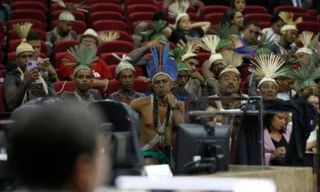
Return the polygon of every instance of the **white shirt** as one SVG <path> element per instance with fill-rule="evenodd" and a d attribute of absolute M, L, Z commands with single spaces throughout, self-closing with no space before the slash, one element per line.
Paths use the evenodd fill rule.
<path fill-rule="evenodd" d="M 293 6 L 296 7 L 302 7 L 302 5 L 301 0 L 292 0 Z"/>
<path fill-rule="evenodd" d="M 276 34 L 271 27 L 267 28 L 266 28 L 261 31 L 265 34 L 265 41 L 270 42 L 279 42 L 280 40 L 280 35 Z"/>
<path fill-rule="evenodd" d="M 289 100 L 294 97 L 296 94 L 297 93 L 293 90 L 291 90 L 291 98 L 290 97 L 290 92 L 286 92 L 278 93 L 277 98 L 281 99 L 285 101 Z"/>

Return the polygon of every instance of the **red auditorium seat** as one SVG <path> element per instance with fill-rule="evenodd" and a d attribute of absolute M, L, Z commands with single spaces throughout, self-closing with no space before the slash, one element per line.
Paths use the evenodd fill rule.
<path fill-rule="evenodd" d="M 242 81 L 246 81 L 247 75 L 248 77 L 251 73 L 249 70 L 249 66 L 243 66 L 239 67 L 239 70 L 241 74 L 241 77 Z"/>
<path fill-rule="evenodd" d="M 6 69 L 2 69 L 1 71 L 0 69 L 0 78 L 4 78 L 5 75 L 7 71 Z"/>
<path fill-rule="evenodd" d="M 8 31 L 12 29 L 13 29 L 13 24 L 19 23 L 23 23 L 28 22 L 33 24 L 31 28 L 34 29 L 39 29 L 44 31 L 45 30 L 44 27 L 43 23 L 39 22 L 41 21 L 30 19 L 11 19 L 13 20 L 9 20 L 7 23 L 7 29 Z"/>
<path fill-rule="evenodd" d="M 78 34 L 83 34 L 87 28 L 86 24 L 84 23 L 86 22 L 80 21 L 75 21 L 72 26 L 72 30 L 73 30 Z M 57 20 L 53 21 L 52 24 L 51 29 L 54 29 L 58 22 Z"/>
<path fill-rule="evenodd" d="M 96 31 L 110 30 L 114 30 L 128 32 L 128 29 L 127 24 L 121 21 L 108 21 L 102 20 L 104 21 L 96 21 L 93 23 L 92 24 L 92 28 Z"/>
<path fill-rule="evenodd" d="M 119 0 L 88 0 L 86 3 L 86 5 L 90 6 L 91 5 L 102 3 L 110 3 L 119 5 L 120 1 L 119 3 Z"/>
<path fill-rule="evenodd" d="M 114 30 L 111 31 L 114 32 L 118 32 L 120 36 L 119 39 L 116 40 L 118 40 L 132 42 L 132 40 L 133 40 L 131 35 L 130 35 L 126 32 Z M 103 32 L 109 32 L 105 30 L 103 31 L 98 31 L 98 33 Z"/>
<path fill-rule="evenodd" d="M 305 31 L 310 31 L 314 33 L 315 34 L 317 34 L 320 30 L 320 23 L 314 22 L 303 22 L 297 25 L 298 29 L 300 32 Z"/>
<path fill-rule="evenodd" d="M 294 19 L 296 19 L 300 17 L 302 17 L 304 22 L 307 21 L 315 21 L 315 17 L 308 15 L 310 14 L 304 13 L 295 13 L 294 15 Z"/>
<path fill-rule="evenodd" d="M 44 23 L 46 22 L 46 18 L 45 14 L 41 11 L 35 10 L 24 9 L 20 9 L 18 10 L 14 10 L 12 13 L 13 20 L 14 19 L 31 19 L 39 21 L 42 23 Z"/>
<path fill-rule="evenodd" d="M 42 3 L 46 8 L 48 6 L 47 1 L 48 0 L 37 0 L 37 2 Z M 36 1 L 32 0 L 14 0 L 14 2 L 30 2 L 34 3 Z M 12 0 L 11 1 L 12 3 Z"/>
<path fill-rule="evenodd" d="M 288 6 L 279 6 L 275 7 L 273 12 L 275 13 L 277 12 L 284 11 L 296 13 L 303 13 L 305 12 L 304 8 L 300 7 Z"/>
<path fill-rule="evenodd" d="M 113 65 L 117 65 L 119 64 L 119 60 L 112 56 L 112 53 L 104 53 L 100 55 L 100 58 L 109 66 Z M 129 55 L 127 53 L 121 52 L 113 52 L 117 55 L 121 58 L 122 58 L 123 54 Z"/>
<path fill-rule="evenodd" d="M 37 10 L 43 12 L 47 11 L 46 10 L 46 9 L 43 3 L 34 1 L 35 2 L 25 1 L 22 1 L 18 2 L 14 2 L 10 4 L 10 6 L 12 10 L 25 9 L 30 9 Z"/>
<path fill-rule="evenodd" d="M 154 13 L 158 11 L 159 9 L 154 5 L 144 4 L 146 5 L 136 4 L 132 4 L 134 5 L 129 5 L 126 10 L 125 14 L 126 18 L 129 18 L 129 15 L 133 13 L 146 12 L 150 12 Z"/>
<path fill-rule="evenodd" d="M 131 43 L 124 41 L 120 41 L 119 40 L 115 41 L 103 42 L 103 43 L 99 45 L 98 50 L 98 55 L 105 53 L 121 52 L 130 53 L 134 48 L 135 47 Z"/>
<path fill-rule="evenodd" d="M 80 21 L 86 22 L 84 21 L 86 21 L 85 16 L 85 14 L 83 12 L 79 11 L 72 11 L 70 12 L 74 15 L 75 19 L 75 20 Z M 53 21 L 58 20 L 59 16 L 63 11 L 64 10 L 59 10 L 51 12 L 51 20 Z"/>
<path fill-rule="evenodd" d="M 242 93 L 247 94 L 248 90 L 247 88 L 246 81 L 242 81 L 241 84 L 241 89 Z"/>
<path fill-rule="evenodd" d="M 307 13 L 308 14 L 311 16 L 316 17 L 317 15 L 317 10 L 315 9 L 310 9 L 312 10 L 308 10 Z"/>
<path fill-rule="evenodd" d="M 219 23 L 223 15 L 223 13 L 211 13 L 213 14 L 209 14 L 205 15 L 204 20 L 207 21 L 211 22 L 211 25 L 215 25 Z"/>
<path fill-rule="evenodd" d="M 56 93 L 56 94 L 60 96 L 64 91 L 68 91 L 72 92 L 76 90 L 75 86 L 73 82 L 74 81 L 58 81 L 60 82 L 55 82 L 54 85 Z"/>
<path fill-rule="evenodd" d="M 136 79 L 135 81 L 134 88 L 133 86 L 134 91 L 141 93 L 145 93 L 149 91 L 149 84 L 146 82 L 139 80 L 141 79 Z M 119 82 L 115 79 L 114 79 L 110 81 L 109 84 L 107 92 L 108 92 L 108 96 L 115 92 L 119 90 L 120 88 Z"/>
<path fill-rule="evenodd" d="M 211 53 L 199 53 L 196 55 L 200 58 L 199 63 L 199 65 L 200 63 L 199 68 L 203 68 L 202 67 L 205 61 L 209 59 L 211 55 Z"/>
<path fill-rule="evenodd" d="M 104 20 L 108 20 L 123 21 L 124 19 L 122 14 L 118 12 L 110 11 L 106 11 L 102 12 L 95 12 L 91 14 L 88 15 L 88 24 L 91 25 L 92 25 L 93 22 L 98 21 Z"/>
<path fill-rule="evenodd" d="M 56 69 L 59 69 L 61 64 L 62 64 L 62 59 L 69 53 L 67 52 L 60 52 L 56 54 L 55 54 L 53 63 L 53 67 Z"/>
<path fill-rule="evenodd" d="M 11 29 L 8 33 L 8 39 L 11 40 L 15 40 L 20 39 L 15 30 L 13 29 Z M 31 29 L 31 31 L 37 33 L 40 37 L 42 41 L 46 41 L 46 32 L 42 30 L 36 29 Z"/>
<path fill-rule="evenodd" d="M 203 21 L 205 16 L 205 15 L 213 13 L 223 13 L 225 12 L 230 8 L 226 6 L 217 6 L 213 5 L 211 6 L 206 6 L 202 7 L 200 13 L 199 17 L 199 21 Z"/>
<path fill-rule="evenodd" d="M 90 13 L 97 12 L 112 11 L 120 13 L 122 12 L 120 5 L 118 5 L 110 3 L 101 3 L 97 4 L 94 4 L 89 7 L 89 11 Z"/>
<path fill-rule="evenodd" d="M 259 22 L 260 26 L 261 24 L 261 29 L 267 28 L 270 27 L 270 22 Z"/>
<path fill-rule="evenodd" d="M 74 40 L 64 40 L 56 42 L 53 46 L 53 55 L 56 55 L 57 53 L 66 52 L 70 47 L 74 47 L 74 46 L 78 45 L 78 41 Z"/>
<path fill-rule="evenodd" d="M 140 23 L 144 22 L 150 24 L 151 22 L 151 20 L 144 20 L 142 21 L 138 21 L 133 23 L 132 26 L 130 26 L 129 32 L 133 34 L 136 28 Z"/>
<path fill-rule="evenodd" d="M 9 113 L 6 107 L 5 102 L 4 95 L 3 86 L 4 85 L 0 84 L 0 120 L 9 119 L 9 118 L 11 114 L 12 113 Z"/>
<path fill-rule="evenodd" d="M 7 66 L 11 64 L 16 58 L 16 53 L 15 52 L 11 52 L 8 54 L 7 61 Z M 41 53 L 40 52 L 40 57 L 45 58 L 47 57 L 45 54 Z"/>
<path fill-rule="evenodd" d="M 145 0 L 126 0 L 125 4 L 128 6 L 135 4 L 142 4 L 147 5 L 145 4 L 153 5 L 157 5 L 153 2 L 155 1 Z"/>
<path fill-rule="evenodd" d="M 246 5 L 244 11 L 245 14 L 258 13 L 263 14 L 267 14 L 268 12 L 268 11 L 265 7 L 261 6 L 251 5 Z"/>
<path fill-rule="evenodd" d="M 133 26 L 131 25 L 135 22 L 147 20 L 152 20 L 152 18 L 154 14 L 155 13 L 149 12 L 137 12 L 139 13 L 134 13 L 130 14 L 128 19 L 129 23 L 128 21 L 129 24 L 127 25 L 131 26 Z"/>
<path fill-rule="evenodd" d="M 16 40 L 12 40 L 9 42 L 8 49 L 8 53 L 15 52 L 17 47 L 21 42 L 21 40 L 19 39 L 14 39 Z M 47 54 L 47 47 L 45 43 L 45 41 L 41 41 L 41 52 L 45 54 Z"/>
<path fill-rule="evenodd" d="M 109 68 L 107 69 L 109 69 L 112 76 L 112 79 L 116 79 L 116 69 L 117 65 L 111 65 L 107 67 Z M 139 67 L 138 66 L 134 66 L 136 73 L 136 77 L 143 76 L 144 74 L 143 75 L 143 70 Z"/>
<path fill-rule="evenodd" d="M 259 22 L 269 22 L 272 16 L 269 14 L 263 14 L 254 13 L 250 14 L 245 14 L 245 20 L 249 21 L 252 20 Z"/>
<path fill-rule="evenodd" d="M 83 0 L 63 0 L 65 4 L 66 3 L 69 3 L 78 4 L 82 3 Z"/>
<path fill-rule="evenodd" d="M 316 23 L 317 21 L 319 24 L 320 20 L 320 15 L 318 15 L 316 19 Z"/>

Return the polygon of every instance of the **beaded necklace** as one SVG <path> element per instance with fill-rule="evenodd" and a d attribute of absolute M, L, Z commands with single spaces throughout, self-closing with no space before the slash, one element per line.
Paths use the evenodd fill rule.
<path fill-rule="evenodd" d="M 74 93 L 76 97 L 76 98 L 78 101 L 79 102 L 85 105 L 88 105 L 94 102 L 95 101 L 93 96 L 90 92 L 89 95 L 89 103 L 88 101 L 86 102 L 75 90 Z"/>

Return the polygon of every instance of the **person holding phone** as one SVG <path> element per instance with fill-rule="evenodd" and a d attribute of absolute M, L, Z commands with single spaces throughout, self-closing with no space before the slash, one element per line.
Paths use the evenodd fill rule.
<path fill-rule="evenodd" d="M 17 33 L 21 39 L 21 43 L 16 49 L 16 59 L 17 67 L 6 74 L 3 84 L 4 91 L 4 95 L 5 103 L 9 111 L 12 111 L 16 108 L 31 100 L 33 100 L 39 97 L 50 96 L 54 95 L 54 88 L 50 89 L 48 85 L 38 71 L 37 63 L 34 59 L 35 52 L 32 46 L 26 42 L 26 38 L 30 29 L 32 25 L 31 23 L 27 23 L 21 24 L 18 23 L 13 26 Z"/>

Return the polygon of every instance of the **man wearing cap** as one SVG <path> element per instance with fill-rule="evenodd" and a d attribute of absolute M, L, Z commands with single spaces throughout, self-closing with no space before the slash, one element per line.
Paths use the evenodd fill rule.
<path fill-rule="evenodd" d="M 124 54 L 122 58 L 119 57 L 115 54 L 112 55 L 117 58 L 120 62 L 117 66 L 116 69 L 116 78 L 120 85 L 120 90 L 111 94 L 109 97 L 109 99 L 130 104 L 132 100 L 145 96 L 144 94 L 133 91 L 133 87 L 135 79 L 135 69 L 132 64 L 128 63 L 131 59 L 125 55 Z"/>
<path fill-rule="evenodd" d="M 75 18 L 73 14 L 69 11 L 64 11 L 59 15 L 58 22 L 57 26 L 51 31 L 49 32 L 47 32 L 46 39 L 46 43 L 48 48 L 48 52 L 51 53 L 52 48 L 55 42 L 63 40 L 77 40 L 77 36 L 76 32 L 72 30 L 72 26 L 75 20 Z M 52 55 L 50 54 L 49 54 L 47 55 Z"/>
<path fill-rule="evenodd" d="M 108 87 L 109 81 L 110 78 L 111 80 L 111 74 L 108 68 L 107 69 L 107 65 L 102 59 L 98 58 L 90 67 L 93 72 L 94 76 L 92 88 L 96 89 L 102 94 L 100 95 L 104 95 Z M 87 29 L 81 37 L 79 38 L 80 46 L 87 46 L 92 48 L 97 49 L 98 46 L 100 42 L 100 39 L 98 35 L 95 31 L 91 29 Z M 69 80 L 73 80 L 73 76 L 74 68 L 67 64 L 74 63 L 75 63 L 75 59 L 71 54 L 67 54 L 62 60 L 62 65 L 61 63 L 60 68 L 61 74 L 60 79 Z"/>
<path fill-rule="evenodd" d="M 314 52 L 313 49 L 316 48 L 318 39 L 319 36 L 317 34 L 313 39 L 313 33 L 309 31 L 304 31 L 300 34 L 299 39 L 300 41 L 303 45 L 303 47 L 299 48 L 295 53 L 297 57 L 298 58 L 300 59 L 299 64 L 301 66 L 306 65 L 310 65 L 311 63 L 310 55 Z"/>
<path fill-rule="evenodd" d="M 297 50 L 296 46 L 292 43 L 295 43 L 298 32 L 298 30 L 296 26 L 298 23 L 302 22 L 302 18 L 298 18 L 295 22 L 293 19 L 293 13 L 285 12 L 281 12 L 279 15 L 286 24 L 281 28 L 280 35 L 280 40 L 279 42 L 275 42 L 274 44 L 271 48 L 271 50 L 274 54 L 279 55 L 294 54 Z"/>
<path fill-rule="evenodd" d="M 35 52 L 31 45 L 27 43 L 26 38 L 29 32 L 32 25 L 31 23 L 27 23 L 23 24 L 16 24 L 13 26 L 17 33 L 21 39 L 21 43 L 16 49 L 16 58 L 17 68 L 7 73 L 4 80 L 3 84 L 4 90 L 4 97 L 6 105 L 9 111 L 12 111 L 16 108 L 31 100 L 33 100 L 39 97 L 49 96 L 55 95 L 54 88 L 50 82 L 45 82 L 44 78 L 39 74 L 37 66 L 29 69 L 28 70 L 26 66 L 28 61 L 34 60 L 34 56 Z"/>

